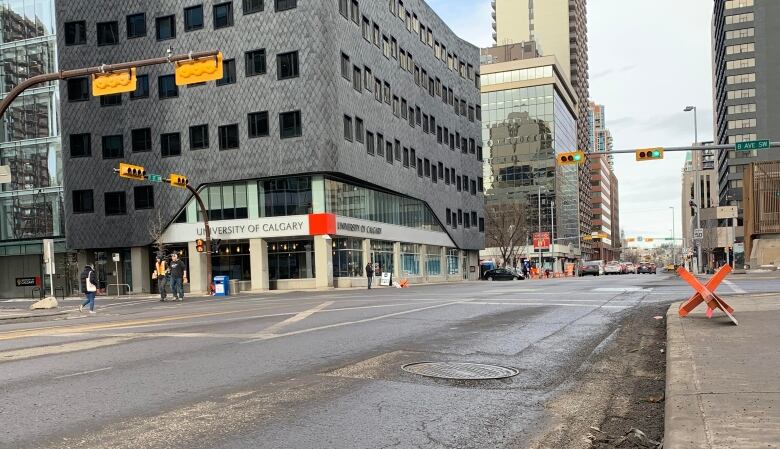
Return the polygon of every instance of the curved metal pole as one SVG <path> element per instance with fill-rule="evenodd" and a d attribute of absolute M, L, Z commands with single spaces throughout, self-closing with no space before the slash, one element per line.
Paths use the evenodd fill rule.
<path fill-rule="evenodd" d="M 187 183 L 187 188 L 194 196 L 199 206 L 199 208 L 203 217 L 205 233 L 205 248 L 206 256 L 207 278 L 207 289 L 210 295 L 212 292 L 212 270 L 211 247 L 211 236 L 208 218 L 208 212 L 201 197 L 195 188 L 188 184 Z"/>

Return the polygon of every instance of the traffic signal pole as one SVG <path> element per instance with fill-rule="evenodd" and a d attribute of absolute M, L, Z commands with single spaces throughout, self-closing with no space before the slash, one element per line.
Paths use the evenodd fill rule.
<path fill-rule="evenodd" d="M 104 64 L 99 66 L 54 72 L 35 76 L 25 80 L 12 89 L 0 103 L 0 117 L 4 114 L 11 104 L 22 92 L 31 87 L 42 83 L 111 72 L 115 72 L 140 67 L 164 64 L 203 58 L 214 57 L 218 55 L 220 51 L 208 51 L 202 52 L 175 55 L 164 57 L 134 61 L 108 65 Z"/>
<path fill-rule="evenodd" d="M 203 218 L 205 234 L 205 242 L 206 264 L 208 290 L 209 294 L 213 293 L 212 284 L 212 265 L 211 242 L 211 236 L 208 218 L 208 212 L 201 197 L 195 188 L 188 184 L 185 186 L 193 195 L 197 202 Z"/>

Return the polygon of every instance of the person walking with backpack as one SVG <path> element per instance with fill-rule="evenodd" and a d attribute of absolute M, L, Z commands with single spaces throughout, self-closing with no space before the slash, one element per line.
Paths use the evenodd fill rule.
<path fill-rule="evenodd" d="M 165 302 L 167 294 L 166 289 L 170 279 L 170 275 L 168 265 L 163 256 L 159 254 L 156 259 L 155 268 L 152 274 L 152 279 L 156 279 L 158 284 L 158 290 L 160 294 L 160 302 Z"/>
<path fill-rule="evenodd" d="M 177 253 L 173 253 L 171 256 L 171 260 L 169 267 L 171 282 L 171 288 L 174 300 L 183 301 L 184 295 L 184 284 L 187 283 L 187 269 L 185 263 L 179 259 Z"/>
<path fill-rule="evenodd" d="M 91 265 L 86 265 L 80 277 L 82 287 L 82 291 L 85 295 L 86 299 L 79 307 L 79 311 L 82 312 L 85 306 L 89 305 L 90 307 L 89 313 L 95 314 L 94 308 L 98 282 L 96 273 Z"/>
<path fill-rule="evenodd" d="M 365 266 L 366 275 L 367 279 L 368 289 L 372 289 L 372 282 L 374 274 L 374 269 L 373 265 L 370 260 L 366 267 Z"/>

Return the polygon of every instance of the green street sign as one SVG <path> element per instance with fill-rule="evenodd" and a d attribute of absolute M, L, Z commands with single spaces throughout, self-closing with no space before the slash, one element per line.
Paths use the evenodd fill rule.
<path fill-rule="evenodd" d="M 155 182 L 159 183 L 163 182 L 163 179 L 161 175 L 153 174 L 149 174 L 148 176 L 147 174 L 147 179 L 151 182 Z"/>
<path fill-rule="evenodd" d="M 735 144 L 735 151 L 750 151 L 755 150 L 770 149 L 770 140 L 767 139 L 765 140 L 747 141 L 743 142 L 739 142 Z"/>

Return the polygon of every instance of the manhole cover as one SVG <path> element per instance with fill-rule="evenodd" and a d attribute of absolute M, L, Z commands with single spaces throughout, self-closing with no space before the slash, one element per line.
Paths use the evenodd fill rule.
<path fill-rule="evenodd" d="M 511 377 L 519 373 L 518 369 L 502 366 L 473 363 L 445 362 L 419 362 L 403 365 L 402 369 L 410 373 L 430 377 L 461 380 L 477 380 L 500 379 Z"/>

